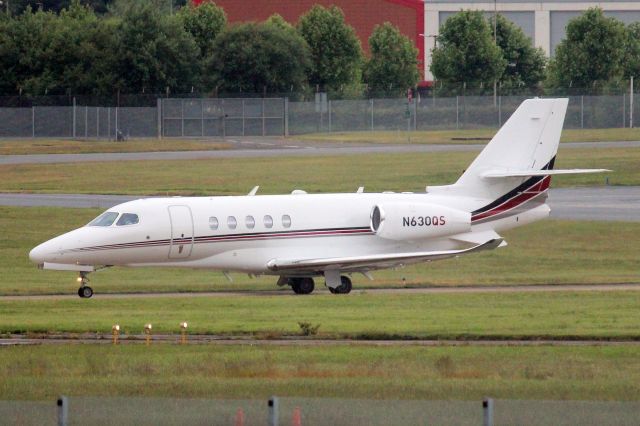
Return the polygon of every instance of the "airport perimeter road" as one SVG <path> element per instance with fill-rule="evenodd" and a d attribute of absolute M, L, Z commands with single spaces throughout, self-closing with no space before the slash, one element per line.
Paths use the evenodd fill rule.
<path fill-rule="evenodd" d="M 262 148 L 255 148 L 255 144 L 244 146 L 241 141 L 236 144 L 237 148 L 226 150 L 197 151 L 159 152 L 74 154 L 1 155 L 0 165 L 93 162 L 162 160 L 184 160 L 218 158 L 280 157 L 285 156 L 326 156 L 368 154 L 375 153 L 413 153 L 479 151 L 485 146 L 484 144 L 472 145 L 446 144 L 441 145 L 417 144 L 413 145 L 345 144 L 335 144 L 304 142 L 297 142 L 293 140 L 274 143 L 268 147 Z M 590 142 L 562 143 L 561 148 L 613 148 L 640 147 L 640 141 L 629 141 L 627 142 Z"/>
<path fill-rule="evenodd" d="M 590 188 L 566 188 L 552 189 L 550 193 L 549 204 L 552 210 L 551 217 L 560 219 L 583 220 L 640 221 L 640 187 L 592 187 Z M 9 206 L 44 206 L 82 208 L 99 208 L 106 209 L 118 204 L 141 197 L 132 196 L 76 194 L 19 194 L 0 194 L 0 205 Z"/>

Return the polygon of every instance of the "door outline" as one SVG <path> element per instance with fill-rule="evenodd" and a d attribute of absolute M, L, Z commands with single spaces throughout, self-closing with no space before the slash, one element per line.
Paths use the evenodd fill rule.
<path fill-rule="evenodd" d="M 168 206 L 168 210 L 171 230 L 170 248 L 169 249 L 168 258 L 173 259 L 184 259 L 189 258 L 193 250 L 194 236 L 194 225 L 193 216 L 190 207 L 185 205 L 174 205 Z M 182 227 L 177 224 L 180 219 L 188 219 L 188 226 Z M 188 239 L 189 243 L 182 242 L 182 244 L 173 242 L 177 239 Z M 183 230 L 187 233 L 182 233 Z M 178 236 L 178 231 L 181 234 Z"/>

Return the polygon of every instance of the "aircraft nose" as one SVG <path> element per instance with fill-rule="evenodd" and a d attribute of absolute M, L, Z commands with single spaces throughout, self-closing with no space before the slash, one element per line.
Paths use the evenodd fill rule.
<path fill-rule="evenodd" d="M 29 256 L 30 260 L 35 263 L 40 264 L 44 263 L 46 258 L 46 248 L 44 247 L 47 243 L 44 243 L 37 246 L 30 251 Z"/>

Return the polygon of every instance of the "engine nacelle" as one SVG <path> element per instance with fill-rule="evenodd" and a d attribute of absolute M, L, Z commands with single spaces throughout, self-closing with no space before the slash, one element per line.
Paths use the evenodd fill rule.
<path fill-rule="evenodd" d="M 471 225 L 471 213 L 435 204 L 421 203 L 386 203 L 374 206 L 371 215 L 370 227 L 373 232 L 382 238 L 401 241 L 412 241 L 430 238 L 441 237 L 470 231 Z"/>

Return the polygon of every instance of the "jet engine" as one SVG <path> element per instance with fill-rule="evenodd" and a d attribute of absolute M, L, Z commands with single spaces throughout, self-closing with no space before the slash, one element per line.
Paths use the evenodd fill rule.
<path fill-rule="evenodd" d="M 371 213 L 370 228 L 374 233 L 382 238 L 400 241 L 411 241 L 457 234 L 471 231 L 471 213 L 435 204 L 419 203 L 386 203 L 374 206 Z"/>

